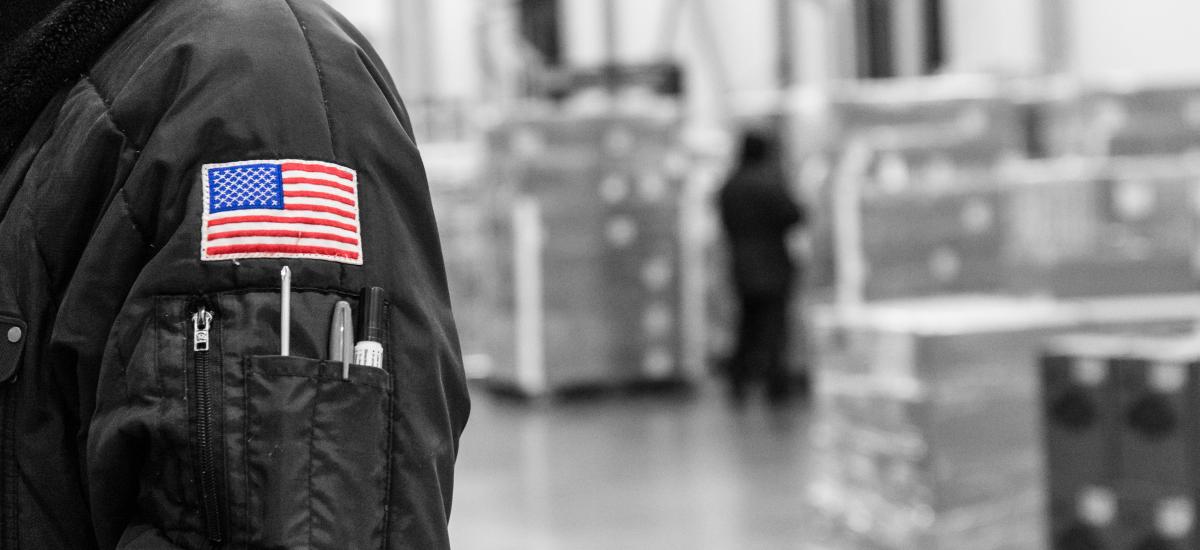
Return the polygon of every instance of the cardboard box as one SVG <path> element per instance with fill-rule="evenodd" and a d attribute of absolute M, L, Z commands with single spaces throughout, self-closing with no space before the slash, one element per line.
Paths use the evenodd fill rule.
<path fill-rule="evenodd" d="M 817 364 L 814 438 L 820 456 L 813 502 L 831 524 L 842 526 L 842 537 L 866 548 L 1044 548 L 1044 537 L 1072 528 L 1079 518 L 1051 515 L 1054 527 L 1047 527 L 1047 500 L 1071 500 L 1098 480 L 1111 479 L 1117 465 L 1114 457 L 1066 482 L 1061 491 L 1046 495 L 1041 424 L 1043 406 L 1078 388 L 1070 366 L 1055 358 L 1039 369 L 1038 359 L 1048 338 L 1078 331 L 1119 332 L 1142 329 L 1168 333 L 1193 327 L 1200 306 L 1194 295 L 1061 302 L 1042 299 L 966 296 L 887 302 L 850 310 L 818 309 L 813 322 Z M 1116 448 L 1115 411 L 1107 433 L 1086 432 L 1076 438 L 1101 448 L 1093 453 L 1111 455 Z M 1117 394 L 1101 385 L 1094 399 L 1111 411 L 1117 410 Z M 1053 382 L 1045 398 L 1038 389 L 1044 376 Z M 1064 455 L 1065 464 L 1079 464 L 1080 457 Z M 1104 350 L 1089 351 L 1107 358 Z M 1076 356 L 1064 352 L 1051 357 Z"/>

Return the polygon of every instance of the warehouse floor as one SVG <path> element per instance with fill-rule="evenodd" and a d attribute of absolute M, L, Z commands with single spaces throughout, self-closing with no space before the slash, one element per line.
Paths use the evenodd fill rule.
<path fill-rule="evenodd" d="M 804 404 L 773 408 L 752 400 L 744 410 L 733 410 L 715 384 L 684 394 L 586 398 L 565 402 L 531 404 L 499 398 L 479 389 L 473 390 L 474 410 L 460 449 L 451 526 L 452 542 L 456 550 L 671 550 L 769 550 L 803 548 L 812 527 L 803 509 L 809 412 Z"/>

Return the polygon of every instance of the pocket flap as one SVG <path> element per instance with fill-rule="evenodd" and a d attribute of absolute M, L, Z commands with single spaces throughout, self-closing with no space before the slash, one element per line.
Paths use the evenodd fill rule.
<path fill-rule="evenodd" d="M 27 339 L 26 326 L 25 322 L 12 317 L 0 316 L 0 383 L 5 382 L 12 378 L 18 367 L 25 340 Z"/>

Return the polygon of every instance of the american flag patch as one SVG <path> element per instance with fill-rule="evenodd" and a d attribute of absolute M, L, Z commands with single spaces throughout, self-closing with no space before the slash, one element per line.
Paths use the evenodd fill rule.
<path fill-rule="evenodd" d="M 311 258 L 358 265 L 363 264 L 356 171 L 327 162 L 292 160 L 259 160 L 203 165 L 203 207 L 201 260 L 208 261 L 250 258 Z"/>

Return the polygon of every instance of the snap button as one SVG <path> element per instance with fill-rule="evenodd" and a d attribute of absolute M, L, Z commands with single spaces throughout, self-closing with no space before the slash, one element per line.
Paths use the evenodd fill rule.
<path fill-rule="evenodd" d="M 23 340 L 27 326 L 24 321 L 14 317 L 0 316 L 0 333 L 4 334 L 4 339 L 0 341 L 0 384 L 11 382 L 18 369 L 24 346 Z"/>

